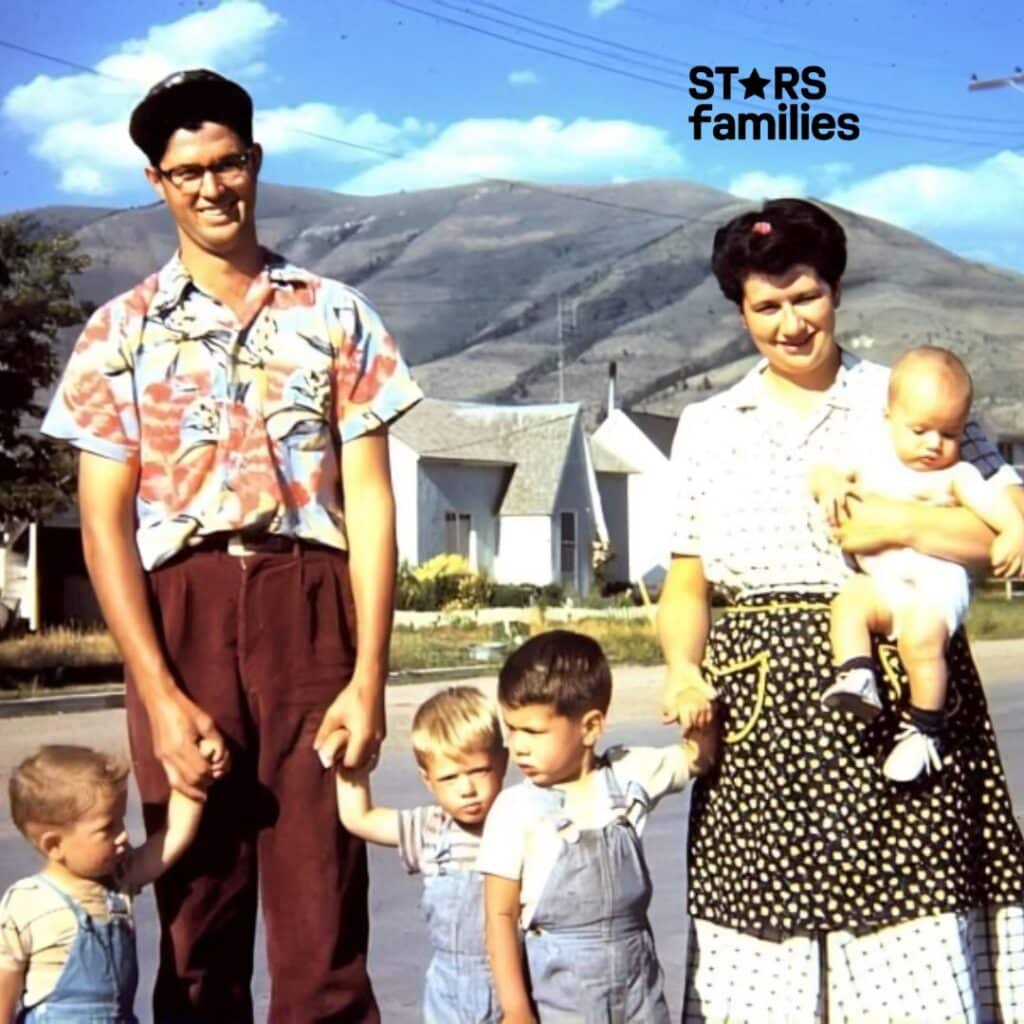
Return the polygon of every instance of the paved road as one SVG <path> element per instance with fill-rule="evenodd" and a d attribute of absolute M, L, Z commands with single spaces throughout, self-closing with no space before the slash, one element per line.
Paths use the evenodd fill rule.
<path fill-rule="evenodd" d="M 421 982 L 427 959 L 424 927 L 418 912 L 419 883 L 404 874 L 392 850 L 371 850 L 371 971 L 386 1023 L 415 1022 Z M 684 958 L 683 865 L 686 797 L 666 800 L 650 821 L 645 841 L 655 887 L 653 922 L 665 971 L 674 1020 L 680 1001 Z M 1016 804 L 1024 810 L 1024 686 L 1014 685 L 1024 681 L 1024 640 L 978 644 L 975 652 L 982 670 Z M 0 749 L 4 750 L 0 776 L 5 788 L 7 768 L 42 742 L 81 742 L 116 750 L 124 745 L 123 712 L 104 711 L 33 718 L 0 720 Z M 393 688 L 389 696 L 389 734 L 382 763 L 374 778 L 377 802 L 408 807 L 425 796 L 406 745 L 413 708 L 437 686 L 418 684 Z M 655 720 L 660 671 L 649 668 L 624 668 L 616 671 L 616 690 L 611 715 L 610 742 L 671 742 L 672 731 L 648 724 Z M 143 1024 L 151 1022 L 146 1001 L 152 978 L 157 941 L 154 908 L 148 894 L 140 898 L 137 915 L 142 972 L 138 1011 Z M 36 869 L 37 860 L 5 816 L 0 828 L 0 888 Z M 253 985 L 261 1020 L 267 1004 L 267 983 L 261 936 Z M 138 804 L 132 801 L 128 820 L 134 836 L 142 835 Z M 493 680 L 479 680 L 481 687 L 493 686 Z"/>

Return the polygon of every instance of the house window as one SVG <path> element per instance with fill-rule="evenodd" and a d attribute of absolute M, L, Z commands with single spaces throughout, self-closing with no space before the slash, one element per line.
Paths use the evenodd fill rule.
<path fill-rule="evenodd" d="M 471 519 L 470 514 L 448 511 L 445 515 L 445 553 L 463 555 L 468 561 L 470 557 L 470 533 Z"/>
<path fill-rule="evenodd" d="M 577 557 L 576 512 L 560 512 L 560 581 L 564 587 L 576 588 L 577 584 L 576 573 Z"/>

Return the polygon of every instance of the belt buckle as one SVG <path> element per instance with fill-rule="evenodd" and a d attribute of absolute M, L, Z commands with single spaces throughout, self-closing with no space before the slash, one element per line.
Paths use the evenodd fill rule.
<path fill-rule="evenodd" d="M 236 557 L 245 557 L 255 553 L 246 540 L 245 536 L 240 532 L 234 532 L 229 535 L 226 550 L 229 555 Z"/>

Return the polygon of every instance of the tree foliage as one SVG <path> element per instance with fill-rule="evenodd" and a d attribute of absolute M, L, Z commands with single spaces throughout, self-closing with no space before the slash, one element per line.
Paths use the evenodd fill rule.
<path fill-rule="evenodd" d="M 43 516 L 67 504 L 73 484 L 73 460 L 67 448 L 39 436 L 36 428 L 44 410 L 41 402 L 58 374 L 56 344 L 59 329 L 82 322 L 87 312 L 75 298 L 69 279 L 87 266 L 90 258 L 79 250 L 77 240 L 64 234 L 45 235 L 30 217 L 20 215 L 0 220 L 0 523 Z"/>

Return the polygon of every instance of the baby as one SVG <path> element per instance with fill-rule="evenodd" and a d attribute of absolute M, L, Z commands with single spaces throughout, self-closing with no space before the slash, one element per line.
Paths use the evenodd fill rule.
<path fill-rule="evenodd" d="M 848 578 L 831 605 L 831 635 L 837 678 L 821 695 L 824 704 L 870 720 L 882 710 L 871 654 L 871 633 L 894 637 L 908 676 L 910 695 L 897 741 L 882 767 L 887 777 L 904 783 L 925 772 L 941 769 L 941 738 L 947 687 L 946 645 L 963 621 L 969 604 L 969 579 L 963 565 L 904 547 L 856 557 L 862 573 Z M 1024 521 L 1003 485 L 986 483 L 976 467 L 960 459 L 960 440 L 972 401 L 972 383 L 966 368 L 954 354 L 942 348 L 927 346 L 909 350 L 893 365 L 885 414 L 888 437 L 881 447 L 861 442 L 862 456 L 843 467 L 817 467 L 812 474 L 811 490 L 831 520 L 850 495 L 872 492 L 896 499 L 967 507 L 996 532 L 990 558 L 997 573 L 1019 565 L 1024 549 Z"/>
<path fill-rule="evenodd" d="M 670 1020 L 662 985 L 662 975 L 647 914 L 652 889 L 640 838 L 648 814 L 665 793 L 679 791 L 708 765 L 713 751 L 713 732 L 696 729 L 684 742 L 664 747 L 615 747 L 599 755 L 596 750 L 611 697 L 611 670 L 597 641 L 569 631 L 557 630 L 533 637 L 508 658 L 499 675 L 499 698 L 510 754 L 527 780 L 500 793 L 486 824 L 478 865 L 485 878 L 487 945 L 505 1024 L 534 1024 L 538 1021 L 611 1021 L 665 1024 Z"/>
<path fill-rule="evenodd" d="M 438 803 L 403 811 L 373 806 L 367 771 L 338 769 L 337 790 L 340 819 L 346 829 L 370 842 L 397 848 L 406 870 L 422 874 L 425 888 L 422 901 L 434 952 L 426 975 L 423 1016 L 427 1024 L 488 1024 L 501 1020 L 484 948 L 482 882 L 476 866 L 482 828 L 503 783 L 507 758 L 494 705 L 473 687 L 456 686 L 434 695 L 419 707 L 413 719 L 411 740 L 421 779 Z"/>
<path fill-rule="evenodd" d="M 11 811 L 15 825 L 46 860 L 42 872 L 12 884 L 0 901 L 0 1021 L 108 1024 L 131 1024 L 136 1021 L 133 1008 L 138 972 L 132 915 L 133 895 L 160 876 L 184 853 L 198 830 L 203 805 L 173 790 L 170 795 L 165 826 L 136 848 L 130 848 L 125 830 L 128 768 L 120 760 L 81 746 L 47 745 L 21 763 L 11 776 L 9 787 Z M 227 769 L 227 755 L 211 744 L 201 748 L 219 778 Z"/>

